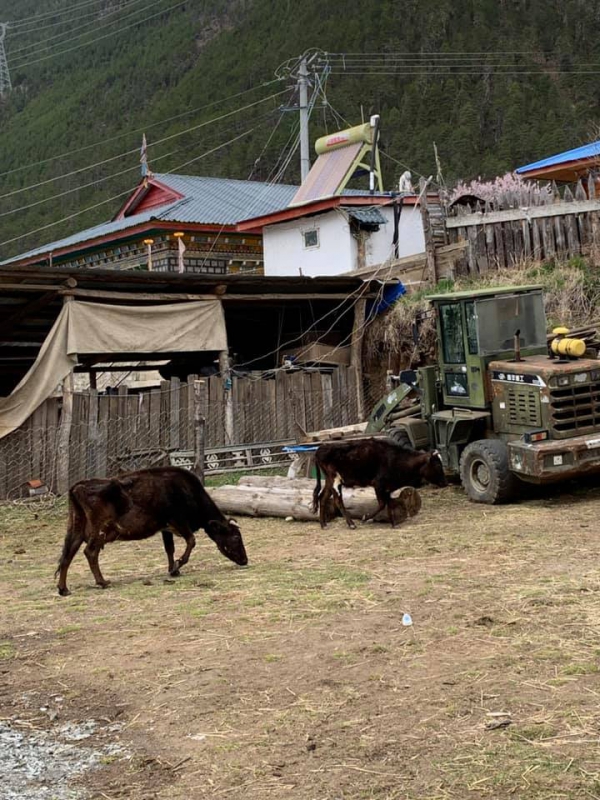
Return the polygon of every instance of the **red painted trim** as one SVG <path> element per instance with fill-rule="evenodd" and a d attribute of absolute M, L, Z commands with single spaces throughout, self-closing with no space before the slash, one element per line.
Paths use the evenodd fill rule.
<path fill-rule="evenodd" d="M 288 221 L 331 210 L 340 206 L 371 206 L 375 205 L 384 206 L 393 204 L 397 198 L 387 197 L 373 197 L 369 195 L 351 195 L 330 197 L 291 207 L 264 216 L 251 219 L 238 223 L 236 227 L 238 231 L 247 232 L 259 232 L 267 225 Z M 418 205 L 418 195 L 412 195 L 404 198 L 404 204 L 413 205 Z"/>
<path fill-rule="evenodd" d="M 151 231 L 158 232 L 182 231 L 191 233 L 202 232 L 210 233 L 215 232 L 223 234 L 238 233 L 235 226 L 207 225 L 196 223 L 163 222 L 159 220 L 152 220 L 145 223 L 110 234 L 81 242 L 71 246 L 53 250 L 49 249 L 43 253 L 5 265 L 9 268 L 33 265 L 48 261 L 51 253 L 54 260 L 66 255 L 84 253 L 89 250 L 94 249 L 111 242 L 117 243 Z"/>
<path fill-rule="evenodd" d="M 120 220 L 128 216 L 132 216 L 134 211 L 140 206 L 148 195 L 153 193 L 153 189 L 157 189 L 161 194 L 161 199 L 154 203 L 150 203 L 145 206 L 146 211 L 150 208 L 183 199 L 185 196 L 155 178 L 149 177 L 147 181 L 142 181 L 129 198 L 125 202 L 112 221 Z"/>

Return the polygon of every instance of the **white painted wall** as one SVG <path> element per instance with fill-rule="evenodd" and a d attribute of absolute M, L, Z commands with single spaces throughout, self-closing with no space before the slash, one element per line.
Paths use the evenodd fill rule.
<path fill-rule="evenodd" d="M 267 276 L 298 276 L 301 270 L 304 276 L 331 276 L 349 272 L 357 268 L 358 246 L 350 231 L 350 225 L 344 213 L 334 209 L 318 215 L 266 226 L 263 231 L 264 269 Z M 399 230 L 399 257 L 422 253 L 426 249 L 419 210 L 409 206 L 402 209 Z M 384 262 L 391 256 L 394 229 L 392 208 L 385 207 L 380 209 L 389 222 L 368 236 L 366 244 L 366 266 L 373 266 Z M 303 232 L 318 229 L 319 243 L 317 247 L 305 248 Z"/>

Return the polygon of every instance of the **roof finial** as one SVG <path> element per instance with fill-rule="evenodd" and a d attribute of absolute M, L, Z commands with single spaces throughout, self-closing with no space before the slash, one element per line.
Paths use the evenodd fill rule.
<path fill-rule="evenodd" d="M 148 165 L 147 152 L 147 145 L 145 133 L 143 135 L 141 148 L 140 153 L 141 174 L 144 181 L 147 186 L 147 180 L 152 174 L 150 170 Z"/>

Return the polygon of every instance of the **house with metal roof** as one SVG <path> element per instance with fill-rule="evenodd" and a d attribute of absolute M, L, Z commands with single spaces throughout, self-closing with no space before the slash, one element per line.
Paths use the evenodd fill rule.
<path fill-rule="evenodd" d="M 422 219 L 416 194 L 400 196 L 388 193 L 369 194 L 357 192 L 318 199 L 238 223 L 238 231 L 262 232 L 265 276 L 296 276 L 301 275 L 313 277 L 349 274 L 384 264 L 391 260 L 426 252 Z"/>
<path fill-rule="evenodd" d="M 516 173 L 528 179 L 540 179 L 559 182 L 576 183 L 580 178 L 587 179 L 592 173 L 598 182 L 600 174 L 600 140 L 542 159 L 516 169 Z"/>
<path fill-rule="evenodd" d="M 52 242 L 3 262 L 7 266 L 51 265 L 68 268 L 79 267 L 89 269 L 148 269 L 154 271 L 182 271 L 194 273 L 219 275 L 243 272 L 262 273 L 263 253 L 260 233 L 240 233 L 236 227 L 238 222 L 249 217 L 273 212 L 287 206 L 298 190 L 298 186 L 218 178 L 163 174 L 155 174 L 144 178 L 112 220 L 78 232 L 61 240 Z"/>

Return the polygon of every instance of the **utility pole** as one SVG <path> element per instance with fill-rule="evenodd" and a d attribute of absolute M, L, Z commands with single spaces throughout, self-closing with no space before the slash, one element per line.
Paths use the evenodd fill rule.
<path fill-rule="evenodd" d="M 9 23 L 0 23 L 0 97 L 12 90 L 9 70 L 4 45 L 4 41 L 8 24 Z"/>
<path fill-rule="evenodd" d="M 300 63 L 298 74 L 299 100 L 300 124 L 300 148 L 301 170 L 301 181 L 304 182 L 310 170 L 309 139 L 309 127 L 308 90 L 308 67 L 306 57 L 303 57 Z"/>

